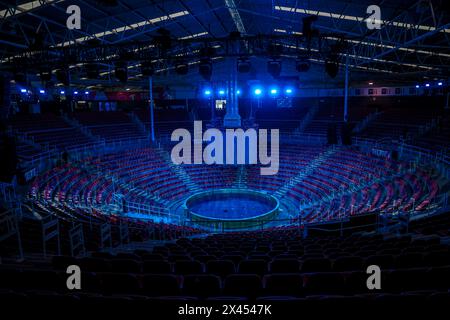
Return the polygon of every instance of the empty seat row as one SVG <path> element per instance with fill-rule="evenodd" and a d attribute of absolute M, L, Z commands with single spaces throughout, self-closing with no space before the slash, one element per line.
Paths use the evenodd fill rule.
<path fill-rule="evenodd" d="M 170 273 L 181 274 L 214 273 L 222 276 L 233 273 L 248 273 L 265 274 L 269 272 L 320 272 L 361 271 L 370 265 L 376 265 L 383 269 L 427 267 L 450 265 L 450 254 L 446 251 L 438 251 L 424 255 L 416 253 L 410 253 L 397 256 L 391 255 L 376 255 L 365 258 L 354 256 L 341 257 L 333 260 L 325 258 L 313 258 L 301 260 L 287 256 L 271 260 L 267 257 L 261 256 L 254 256 L 248 260 L 241 256 L 234 260 L 232 256 L 224 256 L 223 260 L 212 256 L 199 256 L 195 261 L 183 255 L 179 260 L 166 260 L 163 256 L 152 255 L 143 261 L 128 259 L 110 259 L 91 257 L 78 259 L 56 255 L 53 259 L 53 265 L 57 268 L 62 269 L 72 264 L 80 265 L 82 269 L 87 271 L 120 272 L 136 273 L 145 272 Z"/>
<path fill-rule="evenodd" d="M 365 272 L 298 273 L 269 274 L 264 276 L 253 274 L 231 274 L 222 279 L 218 276 L 213 274 L 201 274 L 180 276 L 167 274 L 145 274 L 141 275 L 118 273 L 88 273 L 82 273 L 82 292 L 97 292 L 113 294 L 119 293 L 130 294 L 141 294 L 151 296 L 178 295 L 189 295 L 206 297 L 220 295 L 251 297 L 267 295 L 300 296 L 320 294 L 344 294 L 371 293 L 366 284 L 368 276 Z M 423 268 L 391 271 L 382 273 L 381 286 L 380 292 L 388 292 L 397 293 L 405 291 L 422 290 L 435 290 L 448 291 L 450 287 L 450 279 L 448 275 L 450 271 L 450 266 L 430 269 Z M 67 275 L 63 272 L 41 271 L 23 271 L 13 269 L 0 271 L 5 280 L 0 284 L 0 288 L 29 290 L 34 289 L 43 289 L 61 292 L 67 291 L 66 282 Z"/>
<path fill-rule="evenodd" d="M 75 304 L 79 306 L 86 304 L 90 307 L 102 305 L 115 306 L 130 305 L 143 307 L 147 310 L 151 306 L 153 311 L 158 305 L 162 311 L 166 311 L 168 305 L 179 302 L 187 303 L 202 300 L 214 303 L 214 301 L 241 303 L 247 301 L 248 297 L 236 296 L 210 296 L 205 299 L 201 296 L 189 296 L 185 295 L 167 296 L 152 296 L 120 294 L 111 295 L 107 294 L 75 292 L 67 293 L 60 293 L 36 290 L 28 292 L 0 289 L 0 298 L 3 303 L 28 302 L 32 301 L 36 303 L 66 303 Z M 379 293 L 344 295 L 313 295 L 304 297 L 286 296 L 264 296 L 256 297 L 255 301 L 281 303 L 279 306 L 285 310 L 286 304 L 293 304 L 296 310 L 317 312 L 317 307 L 323 305 L 330 305 L 334 306 L 333 313 L 338 305 L 343 310 L 349 307 L 360 306 L 365 306 L 361 303 L 371 303 L 376 302 L 378 307 L 381 306 L 378 302 L 395 302 L 397 307 L 399 302 L 406 302 L 410 308 L 413 302 L 416 305 L 423 306 L 423 303 L 434 302 L 444 306 L 450 302 L 450 292 L 446 292 L 433 290 L 396 293 Z M 149 306 L 149 302 L 157 303 Z M 279 308 L 276 313 L 279 315 Z M 405 309 L 400 311 L 404 313 Z"/>

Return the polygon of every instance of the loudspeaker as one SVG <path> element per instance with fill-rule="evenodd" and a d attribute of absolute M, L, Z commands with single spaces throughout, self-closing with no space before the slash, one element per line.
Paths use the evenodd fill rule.
<path fill-rule="evenodd" d="M 338 143 L 337 134 L 337 128 L 335 123 L 331 123 L 328 125 L 327 132 L 327 141 L 328 145 L 335 145 Z"/>
<path fill-rule="evenodd" d="M 353 129 L 351 125 L 347 123 L 344 123 L 342 126 L 341 130 L 342 144 L 348 146 L 352 145 L 352 129 Z"/>
<path fill-rule="evenodd" d="M 0 181 L 6 182 L 10 183 L 16 172 L 18 161 L 16 150 L 16 146 L 15 139 L 6 135 L 4 132 L 1 141 L 0 150 L 0 154 L 2 154 L 2 157 L 0 157 Z"/>
<path fill-rule="evenodd" d="M 391 153 L 391 159 L 395 161 L 399 160 L 398 159 L 398 151 L 396 150 L 392 150 Z"/>

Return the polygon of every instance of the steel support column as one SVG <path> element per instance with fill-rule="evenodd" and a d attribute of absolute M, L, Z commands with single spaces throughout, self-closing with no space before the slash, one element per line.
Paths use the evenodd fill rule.
<path fill-rule="evenodd" d="M 347 122 L 348 120 L 348 79 L 349 75 L 348 64 L 348 54 L 346 55 L 345 72 L 345 79 L 344 98 L 344 122 Z"/>
<path fill-rule="evenodd" d="M 151 75 L 149 78 L 149 94 L 150 114 L 150 124 L 151 136 L 151 140 L 154 144 L 155 140 L 154 119 L 154 110 L 153 91 L 153 78 Z"/>

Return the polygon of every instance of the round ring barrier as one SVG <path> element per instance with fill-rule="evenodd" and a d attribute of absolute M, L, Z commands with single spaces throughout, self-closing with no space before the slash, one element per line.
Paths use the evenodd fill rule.
<path fill-rule="evenodd" d="M 222 229 L 239 229 L 255 227 L 273 219 L 279 214 L 279 201 L 273 196 L 268 193 L 244 189 L 218 189 L 197 193 L 191 196 L 185 201 L 184 206 L 185 213 L 192 222 L 197 223 L 203 226 L 215 229 L 220 225 Z M 224 208 L 213 209 L 212 211 L 207 213 L 203 212 L 198 212 L 197 208 L 206 202 L 225 201 L 232 204 L 234 199 L 239 201 L 240 198 L 255 202 L 261 204 L 259 209 L 266 208 L 268 209 L 261 212 L 249 210 L 242 207 L 242 213 L 239 215 L 240 208 L 236 208 L 228 210 L 220 210 Z"/>

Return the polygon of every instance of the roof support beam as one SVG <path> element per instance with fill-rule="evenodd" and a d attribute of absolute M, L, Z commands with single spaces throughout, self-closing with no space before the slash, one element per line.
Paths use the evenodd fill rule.
<path fill-rule="evenodd" d="M 245 26 L 244 25 L 237 8 L 235 3 L 234 0 L 225 0 L 226 7 L 227 7 L 234 22 L 238 31 L 242 34 L 246 34 Z"/>
<path fill-rule="evenodd" d="M 3 44 L 11 46 L 18 48 L 24 49 L 28 49 L 28 46 L 23 44 L 16 43 L 1 39 L 0 38 L 0 43 Z"/>
<path fill-rule="evenodd" d="M 6 19 L 30 12 L 31 12 L 46 6 L 64 1 L 65 0 L 34 0 L 36 1 L 32 1 L 15 6 L 17 7 L 12 7 L 10 4 L 6 6 L 10 7 L 8 9 L 0 10 L 0 18 L 5 19 Z"/>
<path fill-rule="evenodd" d="M 371 60 L 373 60 L 378 59 L 396 51 L 401 48 L 406 48 L 415 43 L 431 36 L 435 34 L 440 31 L 450 27 L 450 23 L 447 23 L 447 24 L 428 32 L 410 40 L 406 42 L 401 45 L 396 45 L 395 47 L 388 50 L 382 52 L 371 58 Z M 371 61 L 366 61 L 359 64 L 360 65 L 365 64 Z"/>
<path fill-rule="evenodd" d="M 366 18 L 359 16 L 348 15 L 330 12 L 326 12 L 318 10 L 313 10 L 301 8 L 297 8 L 281 6 L 275 6 L 275 10 L 291 12 L 295 12 L 303 14 L 312 15 L 316 15 L 321 17 L 325 17 L 333 19 L 339 19 L 358 22 L 361 23 L 365 23 Z M 411 28 L 420 30 L 425 31 L 431 31 L 437 29 L 432 26 L 419 24 L 415 24 L 399 21 L 390 21 L 380 20 L 380 25 L 389 25 L 400 28 L 411 29 Z M 440 30 L 441 32 L 450 33 L 450 28 Z"/>

